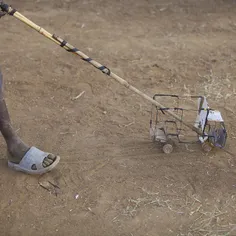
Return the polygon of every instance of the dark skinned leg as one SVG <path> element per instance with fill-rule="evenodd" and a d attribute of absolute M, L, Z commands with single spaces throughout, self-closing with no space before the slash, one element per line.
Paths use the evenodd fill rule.
<path fill-rule="evenodd" d="M 11 124 L 9 115 L 7 107 L 4 99 L 3 90 L 3 77 L 0 69 L 0 130 L 6 142 L 9 155 L 8 154 L 9 161 L 13 162 L 18 164 L 24 156 L 27 151 L 29 150 L 29 146 L 24 143 L 18 136 L 14 130 Z M 52 164 L 57 156 L 50 154 L 44 159 L 43 166 L 46 167 Z"/>

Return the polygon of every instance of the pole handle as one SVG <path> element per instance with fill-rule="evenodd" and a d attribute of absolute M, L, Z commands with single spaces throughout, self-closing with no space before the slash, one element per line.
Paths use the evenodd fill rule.
<path fill-rule="evenodd" d="M 82 58 L 82 59 L 91 64 L 98 69 L 107 75 L 111 77 L 121 84 L 123 85 L 130 90 L 139 95 L 150 102 L 154 105 L 160 108 L 164 108 L 166 107 L 159 103 L 155 100 L 131 85 L 125 80 L 111 71 L 107 67 L 102 65 L 85 54 L 64 40 L 59 37 L 55 35 L 50 33 L 44 29 L 34 23 L 14 9 L 10 6 L 2 2 L 0 2 L 0 7 L 2 11 L 3 12 L 13 16 L 35 30 L 42 35 L 59 45 L 66 50 L 75 54 L 76 54 Z M 202 136 L 202 135 L 201 131 L 194 126 L 182 121 L 181 117 L 177 116 L 176 114 L 171 111 L 167 110 L 166 113 L 173 117 L 177 120 L 181 122 L 187 127 L 195 132 L 199 135 Z"/>

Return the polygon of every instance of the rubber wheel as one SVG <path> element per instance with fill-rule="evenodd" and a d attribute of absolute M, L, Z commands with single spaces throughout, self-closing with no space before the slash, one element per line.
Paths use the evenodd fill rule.
<path fill-rule="evenodd" d="M 208 153 L 212 151 L 213 147 L 210 143 L 206 142 L 202 144 L 202 148 L 204 152 Z"/>
<path fill-rule="evenodd" d="M 168 143 L 164 145 L 162 149 L 164 150 L 162 151 L 166 154 L 169 154 L 173 152 L 173 148 L 174 149 L 172 144 Z"/>

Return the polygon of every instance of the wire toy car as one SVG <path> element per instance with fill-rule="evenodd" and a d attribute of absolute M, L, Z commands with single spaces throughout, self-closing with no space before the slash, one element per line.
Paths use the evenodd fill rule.
<path fill-rule="evenodd" d="M 216 110 L 210 109 L 205 96 L 182 96 L 166 94 L 154 94 L 153 99 L 157 101 L 161 99 L 165 100 L 169 99 L 171 106 L 162 108 L 152 105 L 150 124 L 150 134 L 153 141 L 162 144 L 163 152 L 167 154 L 172 152 L 174 148 L 176 141 L 179 143 L 201 143 L 203 150 L 207 152 L 211 151 L 214 147 L 223 148 L 225 145 L 227 137 L 227 134 L 225 126 L 224 121 L 220 112 Z M 190 133 L 183 127 L 183 123 L 184 119 L 190 118 L 195 128 L 202 132 L 196 136 L 196 134 Z M 197 108 L 191 108 L 188 103 L 185 107 L 180 105 L 180 101 L 197 101 Z M 181 118 L 180 120 L 175 119 L 175 117 L 171 117 L 166 115 L 166 111 L 171 111 Z M 185 124 L 186 123 L 190 122 L 185 120 Z"/>
<path fill-rule="evenodd" d="M 103 73 L 116 81 L 128 89 L 142 97 L 144 99 L 152 103 L 152 112 L 150 124 L 150 131 L 153 141 L 158 142 L 163 144 L 163 151 L 170 154 L 173 150 L 173 142 L 175 138 L 179 142 L 190 143 L 188 132 L 194 133 L 195 140 L 197 135 L 197 142 L 200 142 L 205 151 L 211 151 L 214 147 L 223 148 L 226 142 L 227 134 L 223 119 L 220 112 L 215 110 L 210 109 L 206 100 L 206 97 L 202 96 L 184 96 L 157 94 L 152 98 L 141 91 L 116 74 L 110 69 L 91 58 L 81 51 L 60 37 L 47 31 L 27 18 L 15 9 L 0 0 L 0 17 L 1 17 L 7 14 L 13 16 L 30 27 L 35 30 L 41 35 L 52 41 L 70 53 L 79 56 L 84 61 L 90 64 Z M 184 107 L 178 103 L 183 99 L 187 101 L 191 101 L 194 99 L 198 101 L 198 108 L 193 109 L 188 106 Z M 165 99 L 169 98 L 172 99 L 171 106 L 167 107 L 157 101 L 159 97 Z M 193 118 L 192 122 L 186 121 L 186 118 Z M 155 118 L 153 114 L 153 109 L 155 109 Z M 185 116 L 186 112 L 189 115 Z"/>

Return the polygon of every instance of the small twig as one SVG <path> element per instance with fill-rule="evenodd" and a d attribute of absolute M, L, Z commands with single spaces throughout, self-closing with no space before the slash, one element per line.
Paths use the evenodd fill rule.
<path fill-rule="evenodd" d="M 48 181 L 52 186 L 58 189 L 60 189 L 60 187 L 59 186 L 55 184 L 50 181 Z"/>
<path fill-rule="evenodd" d="M 44 185 L 39 182 L 39 186 L 48 191 L 51 192 L 49 188 L 45 187 Z"/>
<path fill-rule="evenodd" d="M 193 199 L 200 203 L 202 202 L 194 196 L 193 195 Z"/>
<path fill-rule="evenodd" d="M 58 190 L 60 190 L 60 187 L 58 185 L 54 184 L 50 181 L 44 182 L 44 183 L 39 181 L 38 183 L 40 187 L 41 187 L 46 190 L 50 193 L 55 195 L 56 197 L 58 194 Z M 53 189 L 49 186 L 51 185 L 53 188 Z"/>
<path fill-rule="evenodd" d="M 72 132 L 60 132 L 60 135 L 73 134 L 75 133 Z"/>
<path fill-rule="evenodd" d="M 92 210 L 90 207 L 87 208 L 89 211 L 90 212 L 95 215 L 96 215 Z"/>
<path fill-rule="evenodd" d="M 126 127 L 130 126 L 134 124 L 134 122 L 132 122 L 126 125 L 123 126 Z"/>
<path fill-rule="evenodd" d="M 20 128 L 19 128 L 14 132 L 18 133 L 20 130 Z"/>
<path fill-rule="evenodd" d="M 112 223 L 113 222 L 121 215 L 118 215 L 112 219 Z"/>
<path fill-rule="evenodd" d="M 76 100 L 82 96 L 85 92 L 84 90 L 83 92 L 81 92 L 78 96 L 71 98 L 72 101 Z"/>

